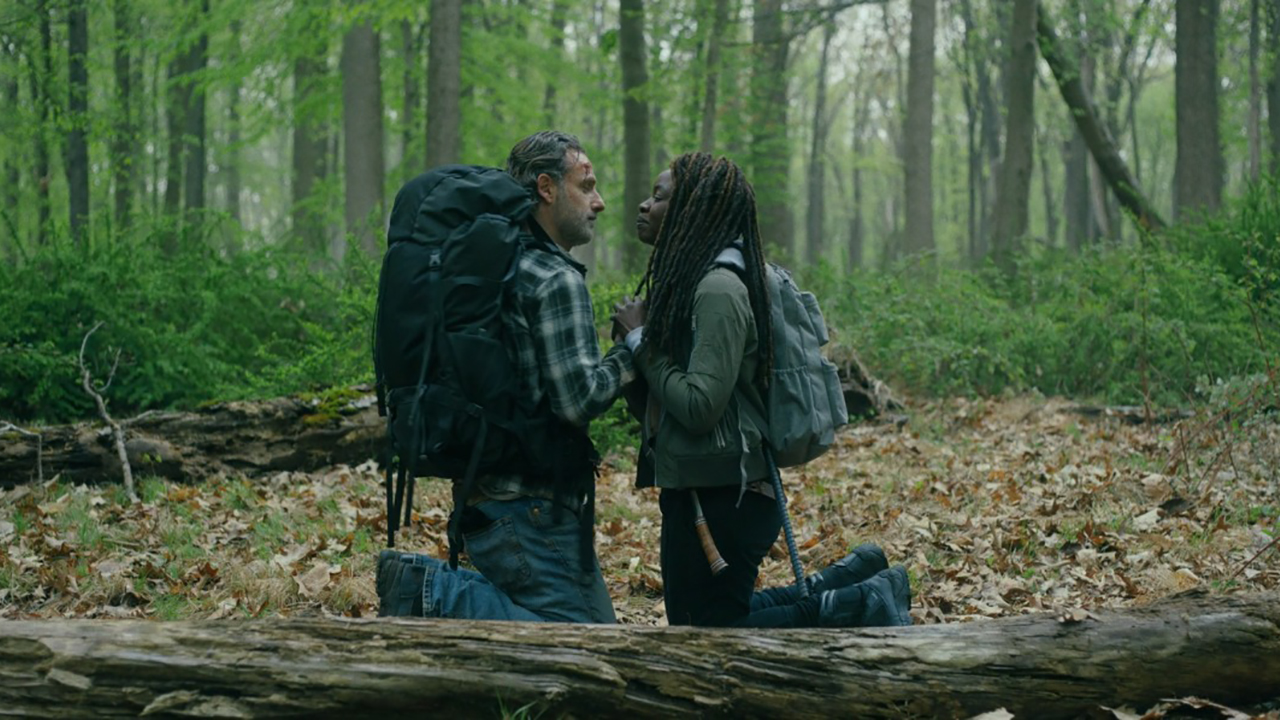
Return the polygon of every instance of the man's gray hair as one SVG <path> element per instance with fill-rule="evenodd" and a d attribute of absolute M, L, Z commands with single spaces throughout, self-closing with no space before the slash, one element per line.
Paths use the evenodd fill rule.
<path fill-rule="evenodd" d="M 530 193 L 530 197 L 537 199 L 537 177 L 545 173 L 560 185 L 569 167 L 569 151 L 585 152 L 577 137 L 568 133 L 552 130 L 548 130 L 533 134 L 521 140 L 512 148 L 506 162 L 506 171 Z"/>

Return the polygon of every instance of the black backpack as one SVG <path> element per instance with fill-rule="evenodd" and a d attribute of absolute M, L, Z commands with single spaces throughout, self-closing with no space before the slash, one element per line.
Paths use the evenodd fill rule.
<path fill-rule="evenodd" d="M 410 522 L 414 477 L 427 475 L 462 481 L 454 483 L 454 508 L 449 521 L 450 563 L 455 568 L 461 543 L 460 512 L 479 474 L 519 471 L 528 467 L 544 415 L 522 406 L 502 318 L 504 300 L 515 275 L 522 247 L 521 226 L 535 205 L 526 190 L 504 171 L 476 166 L 451 165 L 435 168 L 407 182 L 397 194 L 389 222 L 388 243 L 380 275 L 374 332 L 373 351 L 380 414 L 387 416 L 389 441 L 385 480 L 389 548 L 393 546 L 402 511 L 405 525 Z"/>

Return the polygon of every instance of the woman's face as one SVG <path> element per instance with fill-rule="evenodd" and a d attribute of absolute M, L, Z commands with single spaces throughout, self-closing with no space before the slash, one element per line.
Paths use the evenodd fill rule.
<path fill-rule="evenodd" d="M 656 178 L 651 196 L 640 204 L 636 224 L 638 238 L 643 243 L 651 246 L 655 244 L 659 230 L 662 224 L 673 188 L 671 172 L 667 169 L 662 171 Z"/>

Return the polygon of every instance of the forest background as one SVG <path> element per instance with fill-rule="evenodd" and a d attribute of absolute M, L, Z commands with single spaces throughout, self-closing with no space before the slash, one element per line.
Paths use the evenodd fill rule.
<path fill-rule="evenodd" d="M 728 155 L 748 168 L 759 197 L 762 229 L 773 259 L 797 269 L 822 298 L 839 345 L 856 348 L 873 370 L 904 392 L 928 396 L 1029 390 L 1116 402 L 1176 404 L 1202 397 L 1210 386 L 1260 376 L 1274 357 L 1280 209 L 1273 176 L 1280 164 L 1280 11 L 1275 0 L 893 0 L 882 2 L 791 0 L 380 2 L 321 2 L 16 0 L 0 11 L 0 254 L 0 417 L 62 422 L 92 414 L 91 400 L 79 389 L 77 356 L 87 328 L 105 322 L 85 351 L 96 376 L 105 377 L 120 350 L 110 401 L 115 413 L 343 386 L 370 379 L 368 335 L 389 200 L 401 183 L 436 163 L 501 164 L 515 139 L 547 126 L 577 133 L 595 162 L 607 208 L 585 253 L 599 310 L 633 285 L 645 254 L 632 237 L 635 209 L 672 155 L 697 148 Z M 1117 201 L 1057 87 L 1065 79 L 1079 81 L 1152 217 L 1135 223 Z M 1070 69 L 1055 75 L 1037 51 L 1048 27 Z"/>
<path fill-rule="evenodd" d="M 551 126 L 579 134 L 596 166 L 607 207 L 584 254 L 601 328 L 613 301 L 633 289 L 645 262 L 632 221 L 656 174 L 676 153 L 702 148 L 742 162 L 756 186 L 768 251 L 821 297 L 837 354 L 853 351 L 906 401 L 911 421 L 851 427 L 834 451 L 788 479 L 806 566 L 817 568 L 871 537 L 911 567 L 917 621 L 946 621 L 1072 604 L 1094 607 L 1143 601 L 1200 582 L 1262 590 L 1280 583 L 1276 556 L 1280 318 L 1280 0 L 791 0 L 311 2 L 276 0 L 12 0 L 0 7 L 0 414 L 0 453 L 26 429 L 96 416 L 80 380 L 80 353 L 115 416 L 298 393 L 335 405 L 372 378 L 369 339 L 388 202 L 402 182 L 443 161 L 500 165 L 517 138 Z M 137 505 L 117 490 L 49 480 L 0 493 L 0 615 L 202 617 L 373 610 L 372 562 L 383 531 L 376 465 L 185 485 L 143 475 Z M 618 407 L 592 429 L 610 459 L 602 484 L 598 543 L 613 597 L 624 622 L 662 622 L 655 502 L 629 487 L 634 429 Z M 406 547 L 443 548 L 443 486 L 424 487 Z M 1181 425 L 1086 423 L 1072 403 L 1137 405 L 1130 417 L 1155 420 L 1171 407 L 1193 412 Z M 785 554 L 765 563 L 768 581 L 786 581 Z M 1110 143 L 1090 156 L 1082 126 Z"/>

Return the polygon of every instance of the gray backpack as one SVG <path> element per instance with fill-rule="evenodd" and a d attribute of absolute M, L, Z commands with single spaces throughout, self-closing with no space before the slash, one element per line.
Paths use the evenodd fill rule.
<path fill-rule="evenodd" d="M 774 363 L 765 400 L 769 418 L 766 438 L 778 467 L 791 467 L 804 464 L 823 454 L 834 442 L 835 430 L 848 423 L 848 412 L 835 365 L 821 354 L 821 349 L 830 339 L 817 299 L 812 293 L 800 290 L 787 270 L 771 263 L 768 269 Z"/>
<path fill-rule="evenodd" d="M 836 366 L 821 354 L 821 349 L 830 339 L 817 299 L 812 293 L 799 290 L 788 270 L 769 262 L 767 271 L 774 363 L 765 397 L 768 425 L 765 437 L 777 467 L 792 467 L 804 464 L 823 454 L 834 443 L 835 431 L 848 423 L 848 413 Z M 715 264 L 741 273 L 745 270 L 740 264 L 722 254 Z"/>

